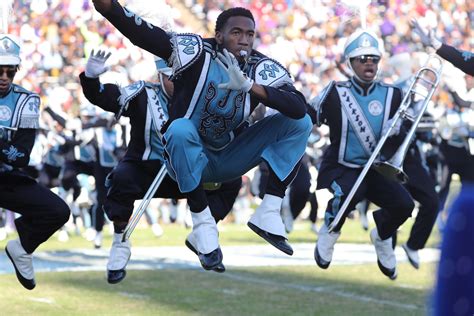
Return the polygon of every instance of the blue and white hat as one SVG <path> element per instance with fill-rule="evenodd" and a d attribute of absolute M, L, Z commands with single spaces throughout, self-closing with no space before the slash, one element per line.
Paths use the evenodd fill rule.
<path fill-rule="evenodd" d="M 169 77 L 170 76 L 171 76 L 173 72 L 172 70 L 162 58 L 156 57 L 155 58 L 155 64 L 156 68 L 159 73 L 162 73 Z"/>
<path fill-rule="evenodd" d="M 346 60 L 359 56 L 366 55 L 371 55 L 382 56 L 382 50 L 380 46 L 380 42 L 376 35 L 372 32 L 368 30 L 359 29 L 348 37 L 344 47 L 344 56 Z"/>
<path fill-rule="evenodd" d="M 19 65 L 21 61 L 20 54 L 20 43 L 19 39 L 14 36 L 6 34 L 0 34 L 0 65 Z"/>

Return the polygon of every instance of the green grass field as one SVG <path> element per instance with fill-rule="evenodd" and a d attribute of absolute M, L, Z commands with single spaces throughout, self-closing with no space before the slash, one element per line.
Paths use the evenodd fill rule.
<path fill-rule="evenodd" d="M 103 272 L 59 272 L 37 273 L 36 277 L 38 285 L 32 292 L 23 289 L 13 274 L 0 275 L 0 303 L 1 315 L 301 315 L 426 315 L 429 298 L 433 287 L 436 264 L 422 264 L 421 270 L 415 270 L 406 263 L 399 264 L 399 278 L 394 282 L 382 275 L 375 262 L 373 264 L 342 266 L 332 266 L 327 270 L 320 270 L 317 265 L 255 268 L 233 268 L 222 274 L 192 268 L 181 270 L 129 271 L 126 279 L 118 285 L 108 285 Z M 188 230 L 178 225 L 164 226 L 165 234 L 160 238 L 154 237 L 149 229 L 138 228 L 132 236 L 133 246 L 182 246 Z M 262 240 L 243 225 L 226 224 L 221 227 L 220 240 L 224 250 L 226 245 L 266 244 Z M 369 243 L 368 233 L 363 231 L 358 221 L 347 220 L 339 242 Z M 67 243 L 58 242 L 54 237 L 40 247 L 38 251 L 80 248 L 90 248 L 92 244 L 80 236 L 75 236 Z M 315 243 L 317 236 L 310 231 L 308 222 L 298 222 L 294 231 L 289 236 L 290 243 L 306 242 Z M 412 221 L 408 220 L 399 233 L 399 244 L 406 240 Z M 440 238 L 435 231 L 427 246 L 435 246 Z M 109 247 L 112 239 L 106 232 L 104 246 Z M 5 242 L 0 242 L 0 249 L 4 248 Z"/>

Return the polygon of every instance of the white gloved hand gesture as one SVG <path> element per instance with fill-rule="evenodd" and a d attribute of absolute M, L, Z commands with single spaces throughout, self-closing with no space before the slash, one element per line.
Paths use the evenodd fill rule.
<path fill-rule="evenodd" d="M 396 122 L 393 128 L 391 129 L 389 135 L 388 133 L 388 137 L 394 136 L 399 134 L 402 123 L 402 119 L 400 117 Z M 381 136 L 385 135 L 388 131 L 394 120 L 393 118 L 391 119 L 389 119 L 383 126 Z"/>
<path fill-rule="evenodd" d="M 223 53 L 218 52 L 218 57 L 216 60 L 222 68 L 226 70 L 229 76 L 229 81 L 226 83 L 222 83 L 218 85 L 218 88 L 224 89 L 235 90 L 241 90 L 245 92 L 250 91 L 253 85 L 254 81 L 246 76 L 240 68 L 237 59 L 230 53 L 224 48 Z"/>
<path fill-rule="evenodd" d="M 426 30 L 422 28 L 419 24 L 417 20 L 413 19 L 410 22 L 414 32 L 415 33 L 419 36 L 424 46 L 430 46 L 437 50 L 441 47 L 442 43 L 436 38 L 433 30 L 432 29 Z"/>
<path fill-rule="evenodd" d="M 89 78 L 97 78 L 102 74 L 108 71 L 109 67 L 104 65 L 111 54 L 112 53 L 100 50 L 98 50 L 96 54 L 93 49 L 92 50 L 85 67 L 85 76 Z"/>

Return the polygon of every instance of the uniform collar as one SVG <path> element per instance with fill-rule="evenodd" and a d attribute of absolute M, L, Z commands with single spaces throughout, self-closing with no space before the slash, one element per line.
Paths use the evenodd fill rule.
<path fill-rule="evenodd" d="M 375 88 L 375 81 L 373 81 L 370 83 L 364 83 L 360 81 L 356 78 L 355 77 L 351 77 L 350 80 L 352 83 L 356 92 L 361 95 L 364 96 L 366 96 L 373 92 Z"/>

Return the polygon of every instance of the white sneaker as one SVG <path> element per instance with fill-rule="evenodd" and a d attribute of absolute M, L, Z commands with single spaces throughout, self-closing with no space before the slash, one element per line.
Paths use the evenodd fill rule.
<path fill-rule="evenodd" d="M 364 230 L 367 231 L 369 227 L 369 225 L 367 215 L 365 212 L 361 211 L 359 212 L 360 220 L 361 224 Z"/>
<path fill-rule="evenodd" d="M 212 216 L 209 207 L 206 207 L 204 210 L 198 213 L 191 212 L 193 227 L 192 232 L 188 236 L 188 238 L 192 243 L 199 253 L 204 254 L 208 254 L 215 250 L 219 248 L 218 237 L 218 233 L 217 226 L 215 220 Z"/>
<path fill-rule="evenodd" d="M 282 207 L 282 218 L 285 228 L 286 233 L 291 233 L 294 227 L 294 220 L 293 215 L 291 211 L 288 207 Z"/>
<path fill-rule="evenodd" d="M 24 249 L 19 239 L 15 239 L 8 242 L 5 249 L 7 255 L 13 264 L 16 272 L 16 275 L 20 283 L 27 289 L 32 290 L 35 286 L 35 279 L 32 258 L 32 254 L 28 254 Z"/>
<path fill-rule="evenodd" d="M 172 223 L 173 223 L 177 220 L 178 214 L 178 206 L 174 204 L 170 201 L 169 208 L 169 218 L 171 222 Z"/>
<path fill-rule="evenodd" d="M 396 259 L 394 251 L 392 244 L 392 239 L 391 237 L 384 240 L 380 238 L 378 233 L 377 228 L 371 229 L 370 237 L 373 244 L 374 244 L 377 256 L 377 261 L 379 268 L 383 274 L 387 276 L 392 280 L 396 279 L 397 275 L 396 263 Z"/>
<path fill-rule="evenodd" d="M 96 232 L 96 234 L 94 238 L 94 248 L 96 249 L 100 249 L 102 245 L 103 237 L 103 236 L 102 232 Z"/>
<path fill-rule="evenodd" d="M 125 278 L 126 273 L 125 269 L 129 261 L 131 254 L 131 244 L 129 240 L 122 242 L 123 234 L 114 233 L 113 240 L 107 265 L 107 279 L 109 283 L 114 284 L 119 282 Z"/>
<path fill-rule="evenodd" d="M 153 233 L 156 237 L 161 237 L 163 234 L 163 230 L 160 224 L 156 223 L 152 224 L 151 228 Z"/>
<path fill-rule="evenodd" d="M 315 249 L 314 254 L 315 259 L 318 266 L 323 269 L 327 269 L 331 263 L 334 250 L 334 246 L 341 233 L 339 232 L 329 232 L 326 223 L 324 223 L 319 230 L 319 234 L 317 242 Z"/>
<path fill-rule="evenodd" d="M 419 269 L 420 263 L 419 255 L 417 250 L 411 249 L 406 243 L 402 245 L 402 246 L 407 256 L 410 263 L 415 269 Z"/>

